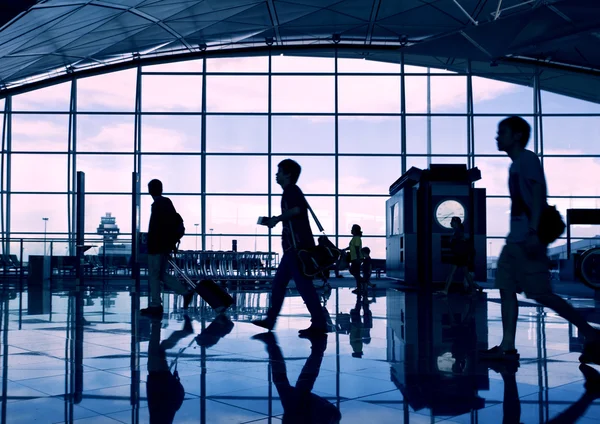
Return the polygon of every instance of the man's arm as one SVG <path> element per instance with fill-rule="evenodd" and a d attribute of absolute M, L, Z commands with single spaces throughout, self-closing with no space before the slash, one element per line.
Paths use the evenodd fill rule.
<path fill-rule="evenodd" d="M 302 212 L 302 208 L 298 207 L 294 207 L 294 208 L 289 209 L 285 212 L 279 216 L 271 217 L 267 223 L 267 225 L 271 228 L 272 228 L 280 222 L 289 220 L 294 217 L 301 214 Z"/>

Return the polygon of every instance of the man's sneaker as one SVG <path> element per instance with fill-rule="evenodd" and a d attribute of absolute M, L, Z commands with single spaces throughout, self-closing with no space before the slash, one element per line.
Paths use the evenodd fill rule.
<path fill-rule="evenodd" d="M 269 321 L 265 319 L 262 320 L 253 320 L 252 323 L 253 324 L 257 326 L 265 329 L 269 331 L 273 330 L 274 324 Z"/>
<path fill-rule="evenodd" d="M 580 362 L 585 364 L 590 363 L 600 364 L 600 341 L 589 342 L 585 343 L 582 354 L 580 355 L 579 360 Z"/>
<path fill-rule="evenodd" d="M 146 308 L 140 310 L 140 314 L 144 316 L 155 317 L 162 317 L 163 313 L 163 309 L 162 305 L 160 306 L 150 306 Z"/>
<path fill-rule="evenodd" d="M 327 329 L 325 328 L 318 327 L 311 325 L 311 326 L 305 329 L 299 330 L 299 337 L 304 338 L 312 338 L 312 337 L 325 335 L 327 333 Z"/>
<path fill-rule="evenodd" d="M 188 309 L 189 306 L 193 299 L 194 293 L 193 291 L 183 295 L 183 309 Z"/>
<path fill-rule="evenodd" d="M 583 374 L 585 378 L 584 388 L 585 388 L 587 393 L 592 395 L 596 397 L 600 397 L 600 373 L 593 368 L 588 366 L 582 363 L 579 368 Z"/>
<path fill-rule="evenodd" d="M 518 361 L 520 358 L 520 356 L 516 349 L 508 350 L 504 350 L 498 346 L 492 348 L 487 350 L 479 350 L 479 357 L 481 360 L 498 361 Z"/>

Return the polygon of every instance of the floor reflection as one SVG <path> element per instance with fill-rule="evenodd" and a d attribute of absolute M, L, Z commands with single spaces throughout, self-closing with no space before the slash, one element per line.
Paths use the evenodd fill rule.
<path fill-rule="evenodd" d="M 488 338 L 496 340 L 501 332 L 499 297 L 496 291 L 472 295 L 426 295 L 398 290 L 382 282 L 377 289 L 357 296 L 341 283 L 319 291 L 331 333 L 322 338 L 309 340 L 297 338 L 297 330 L 306 327 L 310 319 L 300 297 L 292 291 L 284 304 L 275 334 L 261 333 L 249 321 L 263 314 L 269 303 L 268 289 L 230 287 L 236 305 L 225 314 L 217 315 L 199 301 L 187 314 L 178 307 L 175 295 L 164 295 L 165 314 L 162 320 L 139 317 L 139 309 L 147 304 L 146 295 L 104 287 L 83 290 L 57 285 L 53 291 L 5 289 L 0 296 L 2 398 L 1 423 L 116 422 L 126 423 L 233 422 L 416 423 L 551 423 L 598 422 L 600 415 L 600 375 L 597 367 L 578 366 L 579 334 L 562 319 L 522 297 L 517 346 L 523 357 L 519 366 L 491 366 L 478 359 L 477 352 L 488 347 Z M 570 299 L 592 319 L 600 309 L 593 299 Z"/>

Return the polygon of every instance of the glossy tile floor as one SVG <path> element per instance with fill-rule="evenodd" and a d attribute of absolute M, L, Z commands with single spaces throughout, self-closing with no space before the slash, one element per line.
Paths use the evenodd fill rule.
<path fill-rule="evenodd" d="M 249 321 L 262 315 L 270 301 L 266 290 L 232 290 L 237 304 L 226 316 L 215 317 L 210 309 L 198 306 L 186 316 L 176 307 L 177 297 L 164 295 L 165 313 L 162 321 L 140 317 L 137 311 L 146 305 L 146 297 L 123 291 L 88 290 L 81 292 L 66 288 L 52 293 L 5 291 L 1 301 L 2 423 L 150 423 L 185 423 L 271 423 L 286 422 L 311 423 L 528 423 L 561 422 L 600 423 L 600 401 L 585 393 L 578 360 L 581 343 L 576 330 L 554 314 L 521 297 L 517 345 L 522 357 L 519 370 L 492 370 L 478 360 L 476 350 L 497 344 L 502 336 L 498 292 L 489 289 L 482 295 L 420 295 L 391 288 L 374 290 L 365 299 L 351 293 L 351 288 L 339 287 L 319 293 L 331 318 L 332 330 L 324 340 L 298 339 L 296 331 L 309 325 L 309 318 L 300 297 L 291 290 L 273 335 L 261 334 Z M 596 319 L 600 308 L 592 299 L 572 299 L 575 306 Z"/>

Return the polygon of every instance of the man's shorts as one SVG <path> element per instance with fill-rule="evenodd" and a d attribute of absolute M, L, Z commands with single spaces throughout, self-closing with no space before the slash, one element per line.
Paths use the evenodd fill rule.
<path fill-rule="evenodd" d="M 552 292 L 552 288 L 550 280 L 549 262 L 545 248 L 533 256 L 527 256 L 523 244 L 513 243 L 507 243 L 502 250 L 498 260 L 495 283 L 495 287 L 499 289 L 503 289 L 509 292 L 531 294 L 543 294 Z"/>

